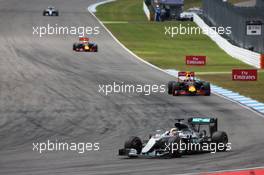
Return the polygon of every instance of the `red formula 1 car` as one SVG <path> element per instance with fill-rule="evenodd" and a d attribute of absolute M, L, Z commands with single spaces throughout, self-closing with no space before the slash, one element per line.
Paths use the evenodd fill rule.
<path fill-rule="evenodd" d="M 196 81 L 194 72 L 179 72 L 178 75 L 178 80 L 176 81 L 170 81 L 168 84 L 168 94 L 175 96 L 184 95 L 199 95 L 210 96 L 211 92 L 210 83 L 208 82 L 203 81 L 199 80 L 197 80 Z"/>
<path fill-rule="evenodd" d="M 79 42 L 78 43 L 74 43 L 73 46 L 73 50 L 79 52 L 98 52 L 98 48 L 97 44 L 93 43 L 94 42 L 89 42 L 89 38 L 79 38 Z"/>

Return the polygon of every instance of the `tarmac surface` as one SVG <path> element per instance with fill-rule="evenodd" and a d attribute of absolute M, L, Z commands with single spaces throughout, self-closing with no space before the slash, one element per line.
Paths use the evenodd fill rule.
<path fill-rule="evenodd" d="M 173 97 L 163 93 L 154 93 L 148 96 L 140 94 L 124 93 L 105 95 L 98 92 L 99 85 L 108 84 L 115 82 L 131 84 L 165 84 L 174 78 L 143 63 L 128 53 L 117 43 L 111 37 L 87 10 L 88 6 L 97 1 L 81 0 L 56 0 L 52 1 L 36 0 L 0 0 L 0 127 L 0 175 L 54 175 L 58 174 L 69 175 L 120 174 L 152 175 L 157 174 L 175 174 L 252 167 L 264 165 L 264 126 L 264 118 L 259 115 L 232 102 L 214 95 L 207 97 Z M 194 116 L 202 116 L 219 117 L 219 130 L 225 130 L 228 134 L 233 147 L 230 152 L 211 154 L 188 155 L 178 159 L 125 159 L 117 156 L 118 149 L 122 147 L 128 136 L 135 135 L 145 138 L 152 132 L 160 128 L 169 129 L 173 126 L 174 118 L 187 118 Z M 100 35 L 89 35 L 99 46 L 99 53 L 77 53 L 72 51 L 72 44 L 78 40 L 77 36 L 64 35 L 38 36 L 33 34 L 33 26 L 47 26 L 48 24 L 62 26 L 85 26 L 100 27 Z M 82 154 L 72 151 L 58 151 L 39 153 L 33 150 L 33 143 L 42 142 L 47 142 L 47 140 L 70 143 L 95 142 L 100 143 L 100 151 L 87 151 Z M 59 8 L 60 17 L 43 17 L 42 12 L 49 4 Z"/>

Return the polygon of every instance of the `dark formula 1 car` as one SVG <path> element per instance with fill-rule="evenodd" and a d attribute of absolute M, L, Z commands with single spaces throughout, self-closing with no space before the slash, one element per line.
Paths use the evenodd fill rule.
<path fill-rule="evenodd" d="M 73 45 L 73 49 L 74 51 L 83 52 L 98 52 L 98 48 L 97 44 L 90 42 L 89 43 L 89 38 L 80 38 L 78 43 L 74 43 Z"/>
<path fill-rule="evenodd" d="M 190 154 L 204 152 L 209 152 L 226 151 L 228 147 L 230 151 L 230 146 L 228 143 L 228 137 L 226 133 L 222 131 L 218 131 L 217 118 L 199 118 L 195 117 L 193 118 L 189 118 L 186 123 L 181 122 L 185 119 L 178 119 L 178 122 L 175 123 L 175 128 L 172 128 L 170 131 L 162 132 L 158 129 L 157 133 L 152 136 L 147 140 L 142 142 L 139 137 L 130 137 L 125 143 L 123 148 L 119 150 L 119 156 L 138 157 L 162 157 L 173 158 L 180 157 L 184 154 Z"/>
<path fill-rule="evenodd" d="M 56 8 L 55 10 L 55 7 L 49 6 L 48 8 L 43 11 L 43 16 L 59 16 L 59 12 Z"/>
<path fill-rule="evenodd" d="M 179 72 L 178 75 L 178 80 L 176 81 L 170 81 L 168 84 L 168 94 L 175 96 L 184 95 L 199 95 L 210 96 L 211 92 L 210 83 L 208 82 L 197 80 L 195 79 L 194 72 Z"/>

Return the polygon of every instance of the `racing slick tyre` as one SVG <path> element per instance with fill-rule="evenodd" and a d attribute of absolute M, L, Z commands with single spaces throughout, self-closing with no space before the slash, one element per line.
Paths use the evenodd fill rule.
<path fill-rule="evenodd" d="M 173 81 L 170 81 L 168 84 L 168 94 L 170 94 L 170 96 L 173 92 L 173 85 L 177 82 Z"/>
<path fill-rule="evenodd" d="M 125 142 L 124 147 L 126 149 L 135 149 L 137 152 L 137 154 L 140 154 L 142 150 L 142 146 L 143 147 L 141 139 L 138 137 L 132 136 Z"/>
<path fill-rule="evenodd" d="M 73 50 L 75 51 L 77 47 L 77 43 L 74 43 L 73 46 Z"/>
<path fill-rule="evenodd" d="M 212 143 L 215 143 L 216 145 L 216 151 L 221 152 L 226 151 L 228 141 L 228 137 L 226 133 L 227 132 L 221 131 L 217 131 L 213 133 L 212 136 Z M 221 146 L 221 150 L 220 148 Z"/>
<path fill-rule="evenodd" d="M 52 12 L 51 16 L 58 16 L 58 12 Z"/>
<path fill-rule="evenodd" d="M 96 46 L 93 48 L 93 52 L 98 52 L 98 46 Z"/>
<path fill-rule="evenodd" d="M 179 94 L 179 92 L 181 88 L 180 87 L 180 83 L 179 82 L 175 82 L 172 86 L 172 95 L 174 96 L 178 96 Z"/>
<path fill-rule="evenodd" d="M 210 83 L 206 82 L 205 82 L 203 86 L 204 86 L 205 96 L 210 96 L 211 94 L 211 90 Z"/>
<path fill-rule="evenodd" d="M 168 158 L 177 158 L 182 156 L 182 153 L 180 149 L 181 138 L 179 137 L 171 137 L 169 138 L 167 143 L 168 143 L 170 149 L 169 151 Z"/>

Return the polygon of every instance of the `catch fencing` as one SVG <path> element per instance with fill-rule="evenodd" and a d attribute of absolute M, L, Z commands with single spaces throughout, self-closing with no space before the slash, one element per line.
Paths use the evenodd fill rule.
<path fill-rule="evenodd" d="M 261 31 L 261 35 L 247 35 L 248 29 L 247 31 L 248 24 L 264 23 L 264 6 L 261 4 L 264 4 L 263 0 L 258 0 L 257 3 L 258 6 L 252 7 L 238 7 L 231 4 L 227 2 L 223 2 L 223 0 L 203 0 L 203 5 L 204 17 L 207 21 L 208 24 L 213 26 L 220 27 L 220 26 L 227 27 L 232 27 L 232 33 L 226 37 L 229 41 L 238 46 L 256 52 L 260 53 L 264 53 L 264 28 L 262 24 L 260 31 Z"/>
<path fill-rule="evenodd" d="M 231 56 L 241 61 L 253 66 L 257 68 L 264 68 L 261 61 L 261 54 L 245 49 L 238 47 L 232 44 L 227 40 L 223 37 L 218 34 L 213 32 L 214 30 L 204 22 L 202 18 L 196 14 L 193 14 L 194 16 L 193 20 L 209 37 L 221 48 L 227 53 Z M 204 31 L 209 31 L 207 32 Z"/>

